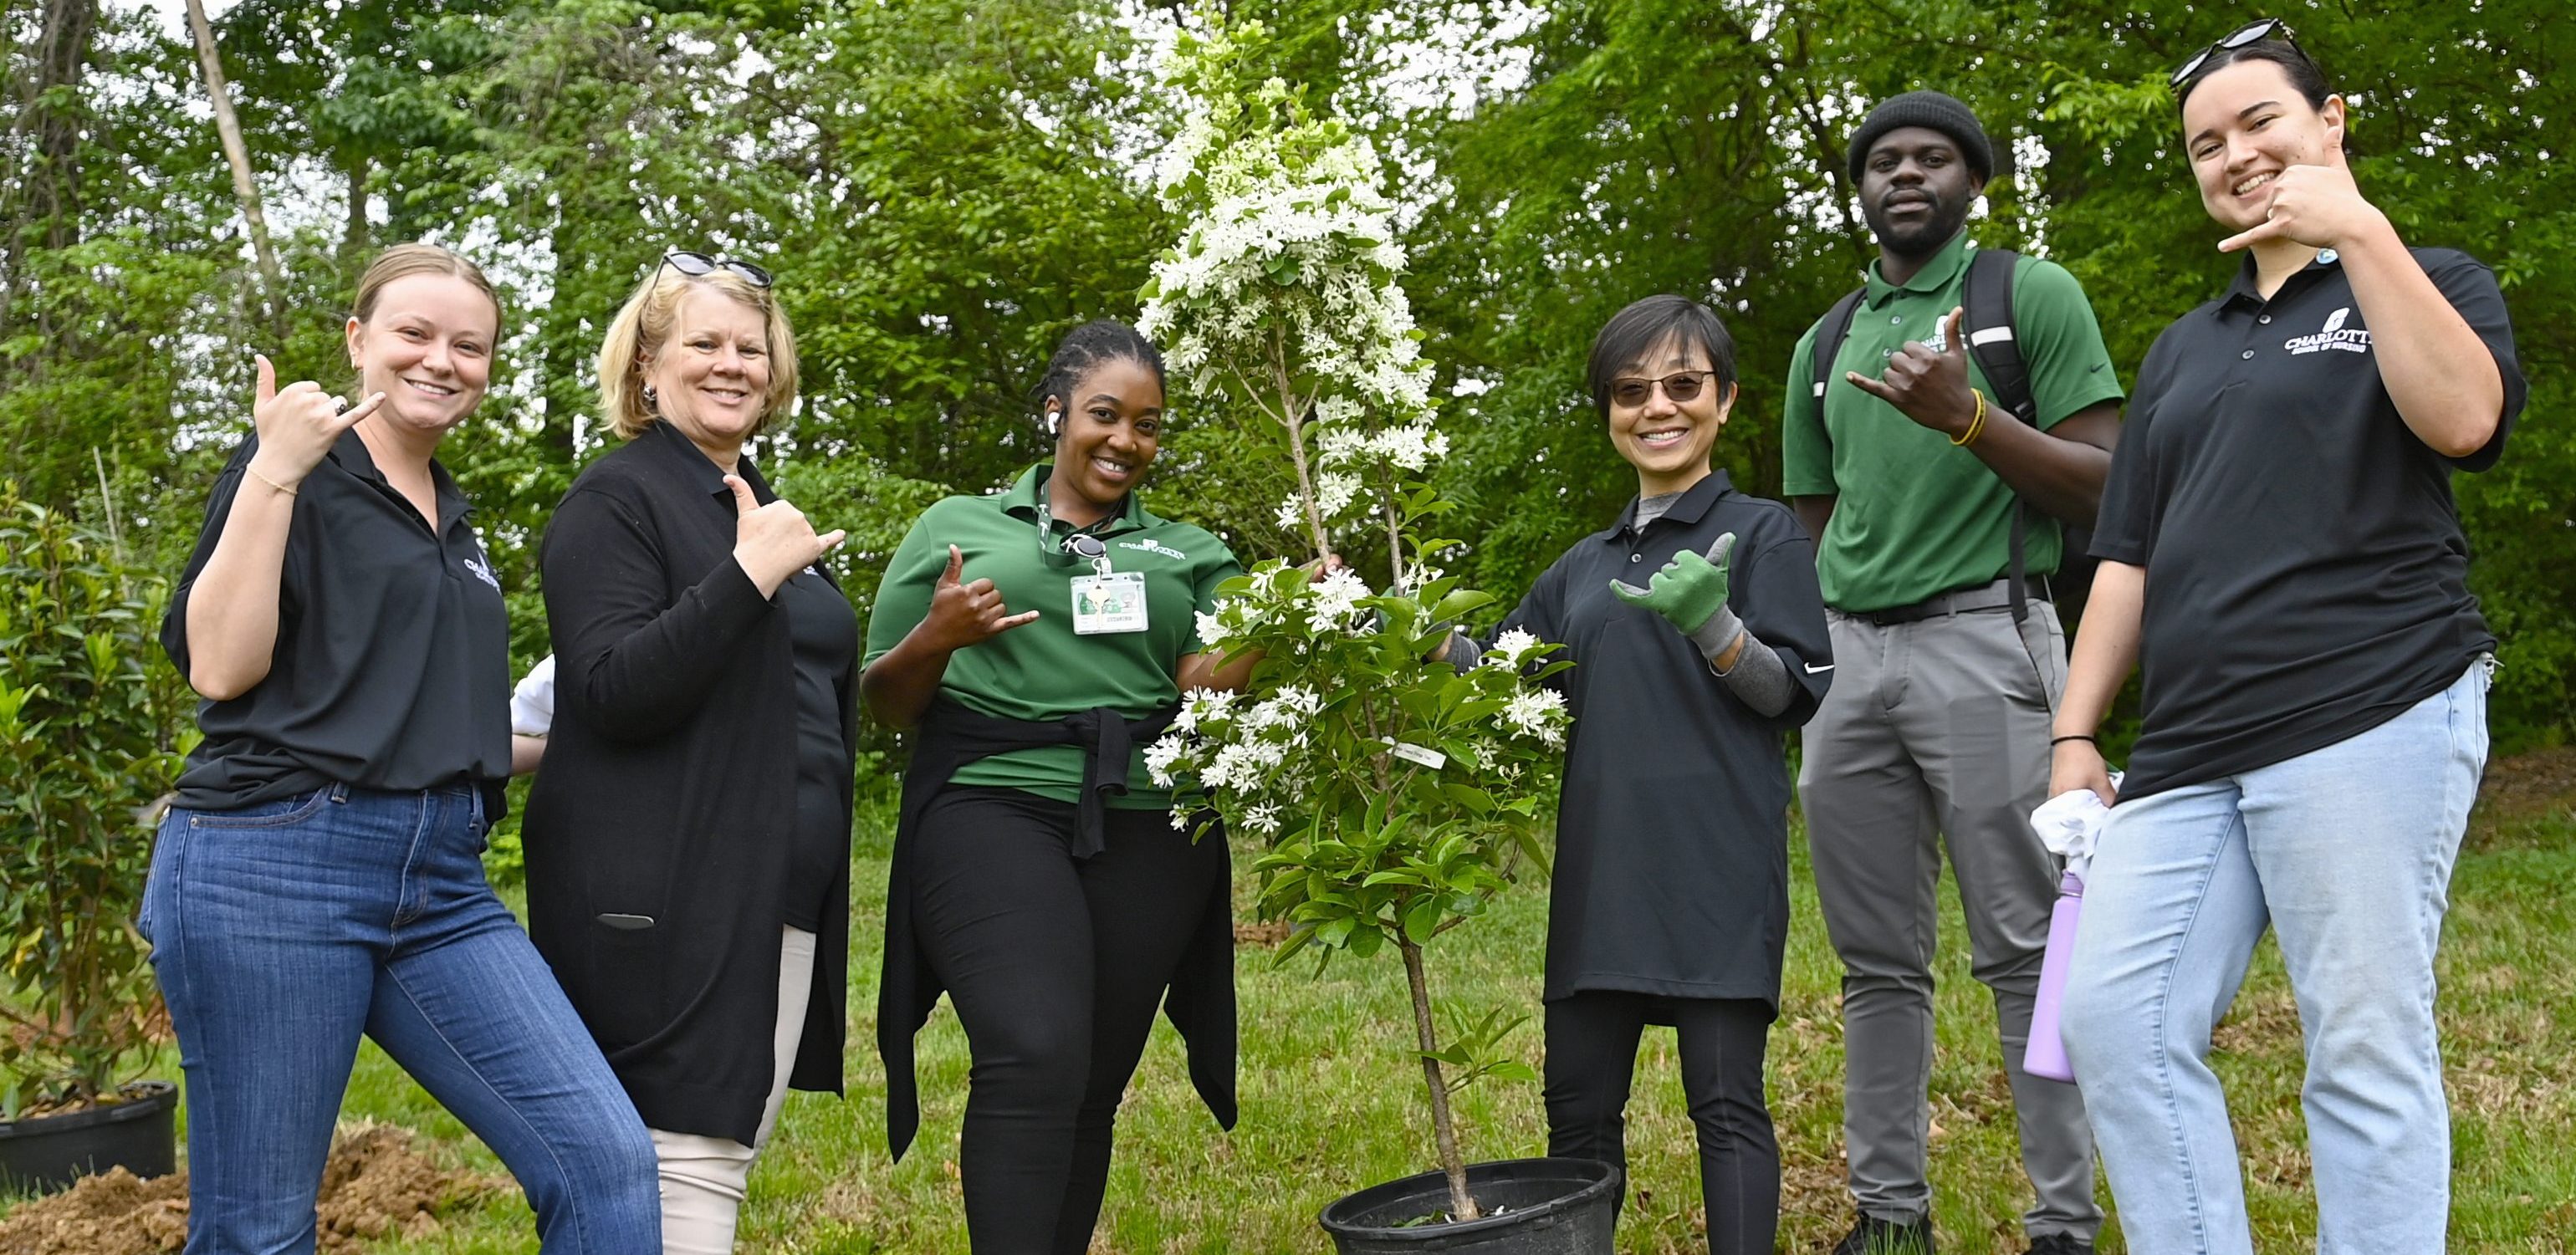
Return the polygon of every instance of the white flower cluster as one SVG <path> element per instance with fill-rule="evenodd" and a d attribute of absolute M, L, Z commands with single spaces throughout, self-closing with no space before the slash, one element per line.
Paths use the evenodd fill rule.
<path fill-rule="evenodd" d="M 1314 633 L 1342 632 L 1366 625 L 1369 616 L 1357 602 L 1373 594 L 1365 583 L 1351 571 L 1345 569 L 1333 572 L 1310 586 L 1311 596 L 1307 609 L 1309 630 Z"/>
<path fill-rule="evenodd" d="M 1157 263 L 1139 329 L 1162 344 L 1169 369 L 1205 389 L 1233 363 L 1268 360 L 1283 336 L 1302 377 L 1318 381 L 1315 416 L 1328 425 L 1347 424 L 1372 411 L 1386 421 L 1411 422 L 1430 409 L 1429 380 L 1406 295 L 1397 280 L 1408 260 L 1395 235 L 1394 205 L 1380 188 L 1381 166 L 1372 144 L 1334 124 L 1309 122 L 1283 129 L 1257 127 L 1229 139 L 1211 118 L 1232 115 L 1204 100 L 1185 103 L 1187 122 L 1164 159 L 1157 181 L 1166 206 L 1193 218 L 1178 247 Z M 1287 88 L 1275 79 L 1260 90 L 1266 102 L 1284 100 Z"/>
<path fill-rule="evenodd" d="M 1427 419 L 1390 427 L 1370 433 L 1348 428 L 1327 428 L 1319 439 L 1319 460 L 1326 468 L 1380 462 L 1416 474 L 1425 471 L 1432 461 L 1447 455 L 1449 444 L 1447 435 L 1436 430 Z"/>

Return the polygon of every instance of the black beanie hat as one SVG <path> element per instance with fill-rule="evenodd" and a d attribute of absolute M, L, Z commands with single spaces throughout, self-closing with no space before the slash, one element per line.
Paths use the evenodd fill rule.
<path fill-rule="evenodd" d="M 1979 183 L 1991 180 L 1994 156 L 1988 138 L 1973 112 L 1956 98 L 1934 90 L 1916 90 L 1887 99 L 1872 109 L 1851 139 L 1848 148 L 1848 171 L 1855 186 L 1861 181 L 1866 156 L 1876 141 L 1895 129 L 1919 126 L 1942 132 L 1954 140 Z"/>

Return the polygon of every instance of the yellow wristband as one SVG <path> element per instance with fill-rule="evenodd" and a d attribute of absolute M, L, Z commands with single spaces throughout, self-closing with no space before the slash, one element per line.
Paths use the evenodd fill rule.
<path fill-rule="evenodd" d="M 1964 432 L 1950 441 L 1955 446 L 1965 446 L 1977 439 L 1987 418 L 1988 403 L 1981 390 L 1972 388 L 1972 394 L 1976 400 L 1976 409 L 1970 424 Z"/>

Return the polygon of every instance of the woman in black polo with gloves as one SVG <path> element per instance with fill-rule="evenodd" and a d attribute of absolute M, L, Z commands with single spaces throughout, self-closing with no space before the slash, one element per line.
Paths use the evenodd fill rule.
<path fill-rule="evenodd" d="M 793 336 L 764 271 L 743 263 L 673 252 L 630 298 L 610 328 L 599 361 L 607 423 L 628 442 L 587 468 L 555 512 L 540 557 L 556 663 L 555 716 L 525 827 L 531 930 L 651 1131 L 660 1166 L 665 1251 L 729 1253 L 748 1170 L 775 1122 L 787 1087 L 840 1091 L 848 924 L 847 893 L 858 637 L 855 613 L 819 561 L 843 533 L 817 534 L 801 513 L 772 494 L 743 447 L 796 396 Z"/>
<path fill-rule="evenodd" d="M 1564 692 L 1574 718 L 1562 787 L 1544 978 L 1548 1153 L 1624 1165 L 1624 1113 L 1641 1033 L 1647 1024 L 1676 1026 L 1682 1076 L 1698 1138 L 1709 1248 L 1722 1255 L 1772 1251 L 1778 1221 L 1779 1155 L 1762 1085 L 1768 1028 L 1776 1015 L 1788 919 L 1786 813 L 1791 791 L 1782 737 L 1812 716 L 1831 679 L 1832 657 L 1810 539 L 1784 505 L 1738 492 L 1711 456 L 1736 395 L 1733 341 L 1712 309 L 1678 296 L 1652 296 L 1619 311 L 1595 338 L 1587 375 L 1613 448 L 1637 471 L 1639 493 L 1611 527 L 1574 543 L 1504 620 L 1503 629 L 1561 643 L 1575 667 L 1546 681 Z M 1455 636 L 1443 656 L 1467 666 L 1477 645 Z"/>

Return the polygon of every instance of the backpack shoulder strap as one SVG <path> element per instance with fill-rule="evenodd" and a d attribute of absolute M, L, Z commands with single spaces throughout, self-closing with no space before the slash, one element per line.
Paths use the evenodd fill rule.
<path fill-rule="evenodd" d="M 1865 286 L 1848 293 L 1835 304 L 1818 324 L 1812 350 L 1812 395 L 1817 405 L 1820 419 L 1828 387 L 1835 376 L 1835 364 L 1859 305 L 1867 290 Z"/>
<path fill-rule="evenodd" d="M 2039 421 L 2027 366 L 2018 342 L 2013 297 L 2013 279 L 2021 255 L 2009 250 L 1980 248 L 1972 256 L 1963 295 L 1968 346 L 1986 380 L 1994 389 L 1993 400 L 2026 423 L 2036 426 Z"/>

